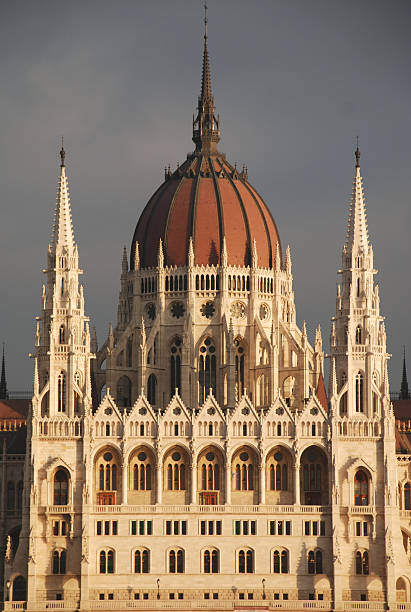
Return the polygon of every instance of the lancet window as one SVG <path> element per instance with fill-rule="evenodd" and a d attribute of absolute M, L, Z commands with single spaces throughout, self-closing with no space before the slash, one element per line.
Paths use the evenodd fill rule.
<path fill-rule="evenodd" d="M 53 505 L 59 506 L 60 505 L 68 505 L 68 494 L 69 480 L 66 471 L 62 469 L 58 469 L 54 475 L 53 484 Z"/>
<path fill-rule="evenodd" d="M 237 456 L 234 462 L 235 480 L 235 490 L 239 491 L 254 490 L 254 483 L 255 473 L 252 456 L 248 450 L 242 450 Z"/>
<path fill-rule="evenodd" d="M 182 454 L 180 451 L 176 450 L 169 456 L 166 462 L 167 489 L 177 491 L 186 489 L 186 468 Z"/>
<path fill-rule="evenodd" d="M 207 337 L 200 346 L 199 353 L 199 365 L 198 369 L 199 385 L 199 403 L 203 405 L 211 389 L 215 397 L 216 393 L 216 349 L 213 340 L 209 337 Z"/>
<path fill-rule="evenodd" d="M 369 575 L 369 556 L 368 551 L 357 551 L 355 557 L 355 566 L 357 575 Z"/>
<path fill-rule="evenodd" d="M 274 550 L 273 555 L 273 573 L 289 573 L 289 560 L 288 551 L 283 549 L 284 550 Z"/>
<path fill-rule="evenodd" d="M 286 458 L 283 451 L 278 448 L 270 458 L 268 462 L 269 489 L 273 491 L 284 491 L 288 490 L 289 468 Z"/>
<path fill-rule="evenodd" d="M 182 343 L 181 338 L 177 337 L 173 341 L 171 345 L 170 352 L 170 396 L 172 397 L 175 393 L 177 388 L 181 393 L 181 361 Z"/>
<path fill-rule="evenodd" d="M 245 348 L 243 340 L 240 338 L 236 338 L 234 342 L 236 352 L 235 355 L 235 390 L 236 402 L 243 396 L 245 387 Z"/>
<path fill-rule="evenodd" d="M 354 480 L 354 504 L 357 506 L 369 506 L 369 480 L 367 475 L 364 470 L 360 470 L 356 472 Z"/>
<path fill-rule="evenodd" d="M 148 549 L 139 549 L 134 552 L 134 573 L 149 573 L 149 561 L 150 555 Z"/>
<path fill-rule="evenodd" d="M 216 549 L 206 549 L 203 554 L 203 567 L 204 573 L 219 573 L 219 551 Z"/>
<path fill-rule="evenodd" d="M 99 574 L 114 574 L 114 551 L 109 549 L 110 550 L 104 550 L 100 551 L 99 558 Z"/>
<path fill-rule="evenodd" d="M 364 378 L 362 373 L 358 372 L 355 377 L 355 411 L 359 413 L 364 413 Z"/>
<path fill-rule="evenodd" d="M 132 469 L 133 479 L 133 489 L 143 491 L 152 489 L 152 473 L 151 464 L 148 456 L 146 452 L 142 450 L 137 455 L 134 460 Z"/>
<path fill-rule="evenodd" d="M 66 574 L 66 550 L 54 550 L 52 556 L 52 574 Z"/>
<path fill-rule="evenodd" d="M 174 550 L 174 549 L 169 551 L 169 573 L 184 573 L 184 552 L 182 549 Z"/>
<path fill-rule="evenodd" d="M 64 372 L 61 372 L 58 377 L 58 412 L 66 412 L 66 376 Z"/>
<path fill-rule="evenodd" d="M 150 374 L 147 381 L 147 398 L 149 403 L 154 407 L 157 403 L 157 379 L 155 375 L 154 374 Z"/>
<path fill-rule="evenodd" d="M 323 566 L 322 551 L 318 550 L 314 551 L 308 551 L 307 559 L 308 567 L 308 574 L 323 574 Z"/>
<path fill-rule="evenodd" d="M 238 572 L 243 574 L 247 573 L 254 573 L 254 551 L 249 549 L 247 550 L 242 549 L 238 553 Z"/>

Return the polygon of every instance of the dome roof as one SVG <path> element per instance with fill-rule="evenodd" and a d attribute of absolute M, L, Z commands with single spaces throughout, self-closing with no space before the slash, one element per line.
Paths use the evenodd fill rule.
<path fill-rule="evenodd" d="M 246 266 L 251 264 L 251 252 L 254 239 L 256 240 L 259 267 L 272 267 L 279 238 L 275 223 L 267 206 L 253 187 L 249 184 L 245 170 L 239 172 L 227 162 L 224 156 L 217 154 L 208 156 L 201 154 L 194 154 L 172 174 L 167 175 L 165 181 L 154 194 L 145 208 L 139 220 L 134 234 L 131 253 L 131 263 L 135 258 L 136 242 L 139 242 L 140 267 L 156 267 L 160 237 L 163 242 L 165 264 L 171 266 L 182 266 L 187 265 L 190 236 L 192 238 L 196 265 L 220 265 L 224 236 L 226 240 L 227 261 L 228 265 Z"/>
<path fill-rule="evenodd" d="M 138 242 L 140 267 L 156 267 L 160 238 L 163 244 L 165 266 L 183 266 L 188 264 L 189 241 L 192 237 L 196 265 L 220 265 L 224 238 L 226 239 L 227 265 L 246 266 L 251 265 L 251 252 L 255 239 L 257 250 L 259 267 L 273 267 L 277 246 L 280 242 L 276 225 L 267 206 L 253 187 L 248 183 L 246 171 L 238 172 L 217 149 L 220 136 L 220 121 L 214 110 L 214 100 L 212 96 L 207 41 L 207 31 L 205 27 L 201 92 L 198 101 L 198 113 L 193 122 L 193 140 L 196 146 L 194 153 L 173 174 L 168 169 L 164 182 L 150 199 L 139 219 L 133 238 L 131 250 L 131 269 L 135 264 L 136 246 Z"/>

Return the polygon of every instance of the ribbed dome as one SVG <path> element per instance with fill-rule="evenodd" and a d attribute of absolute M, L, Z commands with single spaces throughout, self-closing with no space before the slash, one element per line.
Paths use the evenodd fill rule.
<path fill-rule="evenodd" d="M 196 265 L 220 265 L 224 235 L 226 239 L 227 259 L 228 265 L 246 266 L 251 264 L 251 249 L 255 238 L 257 246 L 259 267 L 272 267 L 275 258 L 276 246 L 280 241 L 275 223 L 268 208 L 256 191 L 247 181 L 246 172 L 239 172 L 228 163 L 222 155 L 205 156 L 201 154 L 195 154 L 173 173 L 168 175 L 165 181 L 154 194 L 145 208 L 138 222 L 133 238 L 130 261 L 134 263 L 136 242 L 139 242 L 140 267 L 156 267 L 159 242 L 162 238 L 166 265 L 187 266 L 189 241 L 192 236 Z"/>
<path fill-rule="evenodd" d="M 211 90 L 210 68 L 208 54 L 207 19 L 205 18 L 204 46 L 201 91 L 198 101 L 197 115 L 193 122 L 193 140 L 196 146 L 195 152 L 174 173 L 166 172 L 166 179 L 149 201 L 138 222 L 134 235 L 131 250 L 131 267 L 135 266 L 136 243 L 139 243 L 140 267 L 156 267 L 160 237 L 163 243 L 165 265 L 173 266 L 187 266 L 189 243 L 192 236 L 196 265 L 220 265 L 224 236 L 226 243 L 228 265 L 247 266 L 251 264 L 251 251 L 254 240 L 256 241 L 259 267 L 272 267 L 277 245 L 280 241 L 275 223 L 265 203 L 248 181 L 246 171 L 240 173 L 227 162 L 224 156 L 218 152 L 217 145 L 220 139 L 220 119 L 215 113 L 214 102 Z"/>

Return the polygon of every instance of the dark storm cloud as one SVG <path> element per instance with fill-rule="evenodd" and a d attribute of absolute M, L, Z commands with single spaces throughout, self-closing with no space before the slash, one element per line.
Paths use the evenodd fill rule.
<path fill-rule="evenodd" d="M 41 2 L 0 2 L 0 163 L 2 299 L 0 333 L 7 343 L 9 388 L 26 390 L 31 385 L 32 365 L 26 357 L 33 344 L 33 317 L 40 312 L 41 274 L 51 230 L 58 166 L 58 138 L 64 133 L 76 238 L 85 275 L 86 307 L 103 341 L 109 321 L 115 319 L 122 247 L 129 246 L 137 219 L 146 201 L 162 180 L 164 165 L 181 161 L 192 148 L 190 126 L 200 82 L 202 46 L 202 4 L 194 1 L 81 1 L 67 3 Z M 209 42 L 215 102 L 222 121 L 222 149 L 231 161 L 248 164 L 250 180 L 268 202 L 278 225 L 283 245 L 291 244 L 298 320 L 306 319 L 311 336 L 318 321 L 328 346 L 329 320 L 335 309 L 335 280 L 345 233 L 353 170 L 355 135 L 360 135 L 370 234 L 374 247 L 383 314 L 387 316 L 388 348 L 392 353 L 391 388 L 399 389 L 402 343 L 411 347 L 409 319 L 410 285 L 410 111 L 411 88 L 409 76 L 411 4 L 407 1 L 274 1 L 209 1 Z"/>

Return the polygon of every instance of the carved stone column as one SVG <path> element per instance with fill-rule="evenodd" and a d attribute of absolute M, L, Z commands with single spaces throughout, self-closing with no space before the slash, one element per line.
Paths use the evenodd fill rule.
<path fill-rule="evenodd" d="M 122 496 L 121 503 L 123 504 L 127 504 L 128 480 L 127 475 L 128 477 L 127 471 L 128 473 L 128 466 L 124 463 L 123 462 L 121 466 L 122 474 Z"/>

